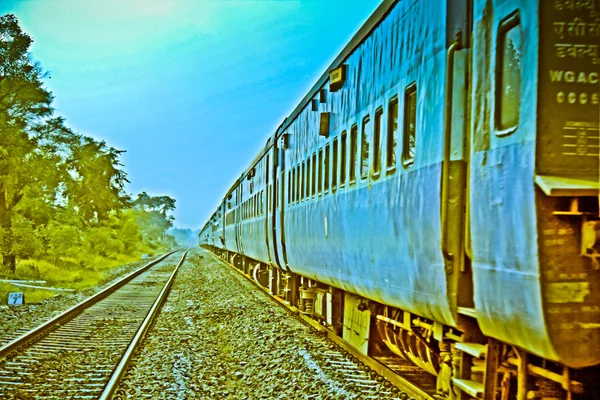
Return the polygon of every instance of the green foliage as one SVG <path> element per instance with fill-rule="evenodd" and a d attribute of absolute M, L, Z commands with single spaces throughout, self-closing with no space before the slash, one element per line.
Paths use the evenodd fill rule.
<path fill-rule="evenodd" d="M 133 260 L 139 260 L 143 253 L 152 255 L 175 246 L 175 241 L 166 231 L 173 226 L 173 217 L 168 213 L 175 209 L 175 200 L 167 196 L 151 196 L 143 191 L 133 203 L 125 190 L 127 176 L 120 159 L 123 152 L 90 137 L 74 132 L 66 126 L 63 118 L 54 115 L 52 93 L 44 87 L 43 80 L 46 75 L 28 52 L 33 40 L 21 30 L 15 15 L 0 16 L 0 251 L 2 259 L 0 278 L 45 280 L 52 286 L 82 290 L 95 285 L 104 279 L 110 269 Z M 26 291 L 26 303 L 55 295 L 47 290 L 23 289 L 8 285 L 0 285 L 0 301 L 5 302 L 8 291 Z"/>
<path fill-rule="evenodd" d="M 33 39 L 22 31 L 15 16 L 10 14 L 0 17 L 0 248 L 3 264 L 14 273 L 18 258 L 35 257 L 41 250 L 43 241 L 48 247 L 46 253 L 57 261 L 68 254 L 67 248 L 79 245 L 79 235 L 73 235 L 63 244 L 58 243 L 73 230 L 57 227 L 62 224 L 79 229 L 90 227 L 88 247 L 103 254 L 122 251 L 126 245 L 116 239 L 113 232 L 106 231 L 102 225 L 115 213 L 127 207 L 130 201 L 123 188 L 127 180 L 119 158 L 123 151 L 112 148 L 104 142 L 74 132 L 64 124 L 64 119 L 53 115 L 51 92 L 44 87 L 43 81 L 45 74 L 28 52 Z M 63 213 L 68 215 L 68 221 L 60 223 Z"/>

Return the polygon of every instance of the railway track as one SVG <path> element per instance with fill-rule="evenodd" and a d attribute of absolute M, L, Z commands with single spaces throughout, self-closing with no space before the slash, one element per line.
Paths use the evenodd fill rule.
<path fill-rule="evenodd" d="M 389 398 L 405 400 L 435 400 L 439 398 L 436 394 L 436 381 L 434 376 L 410 362 L 396 356 L 373 358 L 360 352 L 332 331 L 300 312 L 297 308 L 286 303 L 280 298 L 271 294 L 268 290 L 259 284 L 250 276 L 245 274 L 230 263 L 210 253 L 214 258 L 251 282 L 293 315 L 319 332 L 318 336 L 313 335 L 311 340 L 321 342 L 329 340 L 331 352 L 327 352 L 325 363 L 327 367 L 335 368 L 338 372 L 337 377 L 348 383 L 349 387 L 362 392 L 362 398 L 382 398 L 381 395 L 390 396 L 384 398 Z M 386 392 L 377 391 L 377 386 L 381 383 L 387 388 Z M 341 354 L 337 349 L 342 349 Z"/>
<path fill-rule="evenodd" d="M 110 398 L 131 357 L 164 301 L 179 267 L 184 262 L 186 251 L 176 265 L 162 262 L 176 252 L 170 252 L 128 275 L 111 286 L 42 325 L 26 333 L 0 349 L 0 398 L 18 398 L 25 399 L 44 398 L 53 399 L 76 398 L 85 399 Z"/>

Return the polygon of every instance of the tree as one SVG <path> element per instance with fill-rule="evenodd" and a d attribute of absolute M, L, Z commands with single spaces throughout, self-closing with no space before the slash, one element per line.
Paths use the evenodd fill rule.
<path fill-rule="evenodd" d="M 103 141 L 97 141 L 89 137 L 75 133 L 65 125 L 64 119 L 53 115 L 52 93 L 43 86 L 44 73 L 39 64 L 33 61 L 29 53 L 32 39 L 20 29 L 16 16 L 8 14 L 0 17 L 0 251 L 2 255 L 2 264 L 14 273 L 18 254 L 31 254 L 23 242 L 26 232 L 29 238 L 32 232 L 51 221 L 53 214 L 65 206 L 74 209 L 80 221 L 89 224 L 98 224 L 107 219 L 110 213 L 120 211 L 130 202 L 123 189 L 127 179 L 119 159 L 123 151 L 112 148 Z M 20 223 L 18 229 L 13 224 L 18 214 Z"/>
<path fill-rule="evenodd" d="M 148 241 L 150 235 L 157 235 L 154 237 L 160 237 L 164 242 L 167 230 L 173 226 L 174 217 L 166 213 L 175 209 L 176 200 L 168 196 L 150 196 L 145 192 L 138 194 L 137 198 L 133 203 L 138 210 L 146 212 L 138 215 L 138 223 L 145 234 Z"/>
<path fill-rule="evenodd" d="M 103 141 L 98 142 L 88 137 L 80 136 L 80 141 L 71 147 L 71 155 L 68 160 L 70 166 L 70 178 L 66 183 L 66 188 L 64 195 L 72 206 L 76 208 L 82 219 L 87 223 L 98 223 L 106 220 L 111 211 L 121 211 L 128 203 L 129 199 L 124 190 L 125 183 L 128 182 L 125 171 L 120 168 L 122 165 L 119 160 L 119 156 L 125 151 L 115 149 L 109 146 Z"/>
<path fill-rule="evenodd" d="M 145 192 L 141 192 L 138 196 L 136 200 L 134 201 L 134 205 L 144 210 L 149 211 L 159 211 L 164 217 L 168 211 L 173 211 L 175 207 L 176 200 L 168 196 L 158 196 L 154 197 L 149 195 Z"/>
<path fill-rule="evenodd" d="M 38 184 L 42 181 L 54 180 L 57 173 L 56 167 L 58 155 L 48 152 L 48 147 L 53 147 L 53 141 L 49 133 L 58 125 L 62 125 L 62 120 L 49 118 L 52 113 L 51 105 L 52 95 L 43 85 L 42 80 L 44 75 L 39 65 L 32 61 L 28 52 L 32 39 L 20 29 L 16 16 L 8 14 L 0 17 L 0 228 L 2 247 L 3 264 L 14 271 L 16 263 L 16 256 L 13 250 L 15 240 L 12 224 L 14 209 L 22 199 L 29 186 Z M 51 134 L 60 134 L 66 132 L 60 131 Z"/>

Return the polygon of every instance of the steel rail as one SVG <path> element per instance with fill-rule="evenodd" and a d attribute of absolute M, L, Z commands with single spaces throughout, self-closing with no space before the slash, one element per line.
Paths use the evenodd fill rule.
<path fill-rule="evenodd" d="M 398 374 L 384 364 L 377 360 L 360 352 L 348 342 L 331 330 L 309 317 L 303 314 L 294 306 L 289 305 L 281 298 L 272 294 L 268 289 L 262 286 L 251 277 L 245 274 L 227 261 L 220 258 L 210 251 L 206 250 L 214 259 L 223 263 L 235 272 L 245 278 L 254 285 L 260 289 L 280 305 L 287 309 L 307 323 L 316 330 L 325 335 L 337 345 L 381 376 L 388 380 L 392 385 L 403 391 L 408 392 L 412 399 L 417 400 L 435 400 L 435 397 L 429 394 L 417 385 Z"/>
<path fill-rule="evenodd" d="M 70 319 L 84 310 L 108 296 L 150 268 L 163 260 L 167 257 L 181 250 L 176 250 L 167 253 L 150 262 L 142 267 L 132 272 L 115 283 L 96 294 L 88 298 L 41 325 L 27 332 L 1 348 L 0 349 L 0 361 L 6 359 L 9 355 L 36 338 L 49 332 L 62 322 Z"/>
<path fill-rule="evenodd" d="M 122 378 L 127 370 L 129 364 L 134 355 L 135 351 L 140 344 L 167 298 L 179 268 L 182 265 L 189 250 L 187 250 L 178 263 L 151 308 L 128 347 L 114 371 L 99 400 L 108 400 L 112 398 L 119 385 Z"/>

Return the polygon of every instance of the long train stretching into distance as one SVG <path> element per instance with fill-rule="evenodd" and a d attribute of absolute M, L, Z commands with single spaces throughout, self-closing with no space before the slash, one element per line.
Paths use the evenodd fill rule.
<path fill-rule="evenodd" d="M 437 376 L 438 393 L 444 398 L 525 399 L 600 398 L 600 247 L 599 194 L 600 0 L 404 0 L 383 2 L 267 142 L 261 152 L 232 186 L 200 233 L 201 244 L 249 274 L 274 293 L 332 329 L 367 355 L 386 348 Z"/>

